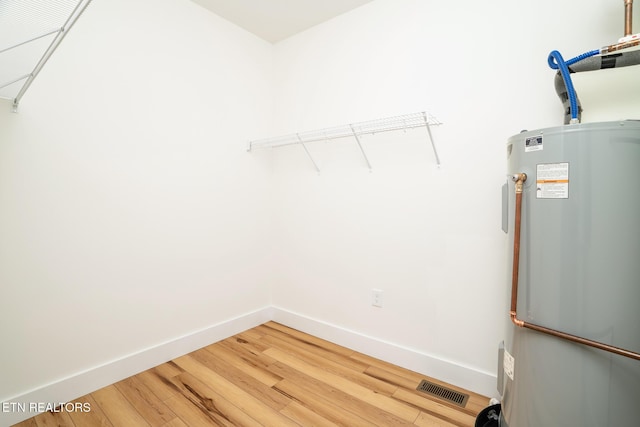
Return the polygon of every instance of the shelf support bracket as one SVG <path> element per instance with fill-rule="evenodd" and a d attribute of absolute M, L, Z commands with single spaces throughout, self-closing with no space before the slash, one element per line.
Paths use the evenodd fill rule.
<path fill-rule="evenodd" d="M 299 142 L 303 148 L 307 155 L 311 161 L 318 174 L 320 173 L 320 170 L 313 158 L 308 150 L 306 146 L 300 137 L 299 134 L 296 134 L 296 136 Z"/>
<path fill-rule="evenodd" d="M 51 30 L 43 34 L 33 37 L 29 39 L 8 47 L 1 50 L 0 49 L 0 54 L 13 49 L 29 43 L 37 40 L 52 34 L 62 31 L 62 29 L 60 28 L 58 29 Z"/>
<path fill-rule="evenodd" d="M 436 162 L 438 167 L 441 165 L 439 157 L 436 148 L 433 137 L 430 127 L 428 118 L 426 112 L 422 112 L 423 117 L 427 131 L 429 138 L 435 157 Z"/>
<path fill-rule="evenodd" d="M 351 124 L 349 125 L 352 131 L 353 135 L 360 150 L 368 167 L 369 171 L 372 171 L 372 167 L 366 154 L 362 146 L 359 138 L 357 133 L 354 128 Z"/>

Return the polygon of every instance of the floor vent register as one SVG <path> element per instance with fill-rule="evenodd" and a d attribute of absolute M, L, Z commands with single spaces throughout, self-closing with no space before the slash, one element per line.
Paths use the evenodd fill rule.
<path fill-rule="evenodd" d="M 441 399 L 452 403 L 456 405 L 464 408 L 469 398 L 469 395 L 461 393 L 457 391 L 447 388 L 426 380 L 422 380 L 416 389 L 417 390 L 433 396 L 437 397 Z"/>

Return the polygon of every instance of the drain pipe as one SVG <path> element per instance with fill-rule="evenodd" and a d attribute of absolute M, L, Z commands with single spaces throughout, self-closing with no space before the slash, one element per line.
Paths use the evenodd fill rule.
<path fill-rule="evenodd" d="M 518 327 L 522 327 L 530 329 L 559 338 L 592 347 L 609 352 L 637 360 L 640 360 L 640 354 L 635 352 L 570 334 L 553 329 L 527 322 L 517 318 L 517 308 L 518 288 L 520 245 L 520 234 L 522 211 L 521 213 L 522 203 L 523 186 L 528 176 L 524 173 L 519 173 L 512 176 L 512 178 L 515 182 L 515 189 L 516 197 L 514 233 L 513 256 L 512 281 L 510 315 L 511 321 Z"/>

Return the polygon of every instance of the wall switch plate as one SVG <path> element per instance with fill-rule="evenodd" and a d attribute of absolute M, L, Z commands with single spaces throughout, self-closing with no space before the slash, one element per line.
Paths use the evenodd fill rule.
<path fill-rule="evenodd" d="M 379 289 L 372 289 L 372 297 L 371 304 L 376 307 L 382 307 L 383 305 L 383 291 Z"/>

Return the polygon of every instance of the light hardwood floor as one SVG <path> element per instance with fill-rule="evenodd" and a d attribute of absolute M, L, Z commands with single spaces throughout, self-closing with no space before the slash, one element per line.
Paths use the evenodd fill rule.
<path fill-rule="evenodd" d="M 100 426 L 125 427 L 148 426 L 156 427 L 241 426 L 426 426 L 431 427 L 474 426 L 476 414 L 488 405 L 489 398 L 463 390 L 273 322 L 269 322 L 141 373 L 77 399 L 74 403 L 89 404 L 90 412 L 46 412 L 16 425 L 20 427 L 83 427 Z M 415 390 L 423 378 L 470 395 L 467 405 L 463 408 Z"/>

